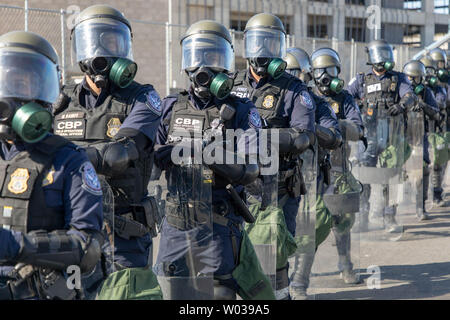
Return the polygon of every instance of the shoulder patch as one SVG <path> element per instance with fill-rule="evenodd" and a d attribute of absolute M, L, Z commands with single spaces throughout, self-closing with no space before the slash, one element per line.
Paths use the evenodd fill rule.
<path fill-rule="evenodd" d="M 305 90 L 301 94 L 303 104 L 309 109 L 309 110 L 314 109 L 314 105 L 312 101 L 311 95 Z"/>
<path fill-rule="evenodd" d="M 86 162 L 80 167 L 80 172 L 82 176 L 82 182 L 83 182 L 82 186 L 84 189 L 92 194 L 97 195 L 102 195 L 102 192 L 101 185 L 95 170 L 93 166 L 90 162 Z"/>
<path fill-rule="evenodd" d="M 162 110 L 162 103 L 160 98 L 158 94 L 155 90 L 151 90 L 153 91 L 150 91 L 145 94 L 146 98 L 146 104 L 149 109 L 158 116 L 161 116 Z"/>
<path fill-rule="evenodd" d="M 259 114 L 255 108 L 252 108 L 249 113 L 249 125 L 253 128 L 258 129 L 262 127 L 262 124 L 261 119 Z"/>

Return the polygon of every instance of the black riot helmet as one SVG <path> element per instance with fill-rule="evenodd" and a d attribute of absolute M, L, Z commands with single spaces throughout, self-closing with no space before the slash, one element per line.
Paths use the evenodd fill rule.
<path fill-rule="evenodd" d="M 249 62 L 255 73 L 261 76 L 269 75 L 275 79 L 279 78 L 286 69 L 286 63 L 283 59 L 286 54 L 286 32 L 282 21 L 274 15 L 267 13 L 261 13 L 252 17 L 247 23 L 244 32 L 244 56 Z"/>
<path fill-rule="evenodd" d="M 87 74 L 98 87 L 102 88 L 106 87 L 109 81 L 121 88 L 127 87 L 133 80 L 137 71 L 137 64 L 133 62 L 132 45 L 132 33 L 131 26 L 127 19 L 118 10 L 106 5 L 95 5 L 87 8 L 80 13 L 76 19 L 76 24 L 72 31 L 71 37 L 73 54 L 82 71 Z"/>
<path fill-rule="evenodd" d="M 320 48 L 313 52 L 311 56 L 312 65 L 313 69 L 313 77 L 317 87 L 321 93 L 327 95 L 336 94 L 341 92 L 344 86 L 344 81 L 338 77 L 341 70 L 341 63 L 340 58 L 337 52 L 330 48 Z"/>
<path fill-rule="evenodd" d="M 307 52 L 300 48 L 296 48 L 295 47 L 287 49 L 286 54 L 285 60 L 287 64 L 286 71 L 287 72 L 299 78 L 304 82 L 307 83 L 312 80 L 312 65 L 311 60 Z"/>
<path fill-rule="evenodd" d="M 368 55 L 368 60 L 367 64 L 372 65 L 375 71 L 380 72 L 393 70 L 395 64 L 394 60 L 393 47 L 388 43 L 384 40 L 372 40 L 365 49 Z"/>
<path fill-rule="evenodd" d="M 182 51 L 182 68 L 188 75 L 194 89 L 195 94 L 202 99 L 209 99 L 212 95 L 220 99 L 225 99 L 230 93 L 234 84 L 234 79 L 227 74 L 231 71 L 234 58 L 234 51 L 230 33 L 223 25 L 217 22 L 209 20 L 202 20 L 191 25 L 184 36 L 181 41 Z"/>
<path fill-rule="evenodd" d="M 15 31 L 0 36 L 0 140 L 14 140 L 18 138 L 29 143 L 34 143 L 43 139 L 51 129 L 52 123 L 52 116 L 48 110 L 58 97 L 60 89 L 60 74 L 58 66 L 58 57 L 56 51 L 47 40 L 38 35 L 31 32 Z"/>

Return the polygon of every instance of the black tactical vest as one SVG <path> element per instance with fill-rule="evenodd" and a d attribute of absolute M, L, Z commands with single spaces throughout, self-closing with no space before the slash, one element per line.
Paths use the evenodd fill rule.
<path fill-rule="evenodd" d="M 301 81 L 286 72 L 279 78 L 266 83 L 259 88 L 253 89 L 248 79 L 246 70 L 240 70 L 235 80 L 233 89 L 231 94 L 242 98 L 247 98 L 253 102 L 257 109 L 263 121 L 263 128 L 289 128 L 289 118 L 283 116 L 283 112 L 282 103 L 286 93 L 292 82 Z"/>
<path fill-rule="evenodd" d="M 54 230 L 63 229 L 65 224 L 64 213 L 64 207 L 47 207 L 43 186 L 51 184 L 53 179 L 52 172 L 54 169 L 52 166 L 54 156 L 58 150 L 64 146 L 68 145 L 76 149 L 76 146 L 72 144 L 64 138 L 52 135 L 37 144 L 31 151 L 23 151 L 18 154 L 11 160 L 7 161 L 0 158 L 0 182 L 1 190 L 0 207 L 1 211 L 0 216 L 0 226 L 4 228 L 25 233 L 35 230 L 43 229 L 49 232 Z M 61 189 L 61 197 L 64 195 Z"/>
<path fill-rule="evenodd" d="M 388 76 L 381 80 L 377 79 L 377 76 L 373 74 L 368 74 L 364 75 L 364 107 L 368 109 L 366 109 L 369 117 L 373 111 L 377 110 L 377 113 L 382 113 L 386 112 L 387 108 L 399 102 L 400 98 L 398 88 L 399 77 L 397 72 L 392 72 L 392 71 L 388 73 Z"/>
<path fill-rule="evenodd" d="M 184 91 L 180 93 L 179 92 L 177 101 L 172 105 L 172 111 L 170 119 L 166 119 L 166 125 L 169 125 L 168 132 L 168 143 L 171 143 L 173 139 L 179 138 L 175 136 L 177 130 L 185 130 L 189 132 L 193 138 L 194 132 L 203 133 L 214 126 L 212 126 L 213 121 L 217 121 L 220 117 L 219 111 L 221 106 L 214 105 L 201 110 L 194 107 L 192 103 L 189 99 L 189 95 L 187 91 Z M 223 188 L 228 183 L 224 181 L 221 181 L 220 177 L 216 176 L 214 178 L 214 188 Z M 234 107 L 233 98 L 231 95 L 224 102 Z M 231 120 L 224 123 L 225 129 L 231 129 Z"/>
<path fill-rule="evenodd" d="M 55 133 L 64 137 L 83 147 L 90 145 L 100 150 L 104 145 L 111 142 L 125 119 L 129 115 L 136 100 L 140 94 L 153 90 L 152 85 L 142 85 L 134 81 L 131 85 L 126 88 L 114 90 L 105 100 L 101 105 L 91 109 L 87 109 L 79 103 L 80 94 L 83 84 L 79 84 L 74 87 L 68 87 L 64 90 L 70 99 L 69 103 L 64 106 L 56 106 L 54 109 L 55 120 L 54 121 L 54 129 Z M 153 153 L 145 153 L 140 155 L 140 158 L 129 168 L 122 174 L 106 179 L 116 195 L 115 204 L 119 211 L 123 211 L 131 205 L 139 205 L 147 192 L 147 186 L 150 180 L 151 171 L 153 163 Z"/>

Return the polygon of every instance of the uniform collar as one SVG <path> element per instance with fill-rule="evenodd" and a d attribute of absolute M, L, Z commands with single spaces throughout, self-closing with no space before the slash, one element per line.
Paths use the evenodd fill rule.
<path fill-rule="evenodd" d="M 260 80 L 258 83 L 256 80 L 253 76 L 250 70 L 251 67 L 250 66 L 247 70 L 247 78 L 249 83 L 252 87 L 256 89 L 256 88 L 261 87 L 265 84 L 273 80 L 273 78 L 269 75 L 266 76 L 260 79 Z"/>
<path fill-rule="evenodd" d="M 85 104 L 83 103 L 82 103 L 81 99 L 83 96 L 89 98 L 93 100 L 95 100 L 95 104 L 92 106 L 88 106 L 91 107 L 96 107 L 102 104 L 112 91 L 111 84 L 106 88 L 102 89 L 102 90 L 99 96 L 96 96 L 91 90 L 86 80 L 86 77 L 84 77 L 81 83 L 81 87 L 80 102 L 83 106 Z"/>
<path fill-rule="evenodd" d="M 219 103 L 217 98 L 213 96 L 211 99 L 207 100 L 206 101 L 201 99 L 196 96 L 192 87 L 191 87 L 188 92 L 191 101 L 196 108 L 201 109 L 199 110 L 205 109 L 218 104 Z"/>

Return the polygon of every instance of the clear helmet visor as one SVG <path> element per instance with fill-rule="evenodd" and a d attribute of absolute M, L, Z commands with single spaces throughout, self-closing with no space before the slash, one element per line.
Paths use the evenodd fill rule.
<path fill-rule="evenodd" d="M 431 67 L 426 67 L 426 75 L 434 75 L 432 76 L 436 75 L 436 71 L 435 68 Z"/>
<path fill-rule="evenodd" d="M 196 34 L 185 38 L 182 42 L 182 70 L 192 71 L 193 70 L 200 67 L 207 67 L 221 69 L 231 71 L 234 57 L 234 54 L 232 46 L 228 41 L 218 35 L 210 34 Z"/>
<path fill-rule="evenodd" d="M 382 63 L 389 61 L 394 61 L 393 51 L 392 46 L 388 45 L 384 45 L 386 46 L 374 46 L 369 48 L 369 62 L 373 64 Z"/>
<path fill-rule="evenodd" d="M 292 55 L 297 61 L 301 69 L 301 71 L 310 73 L 311 72 L 312 72 L 311 60 L 310 59 L 307 55 L 302 52 L 297 51 L 295 48 L 290 48 L 286 50 L 286 52 Z"/>
<path fill-rule="evenodd" d="M 72 39 L 72 49 L 77 62 L 97 57 L 106 57 L 125 58 L 133 61 L 132 48 L 132 41 L 131 32 L 128 26 L 121 22 L 108 19 L 91 19 L 83 22 L 76 26 L 74 32 Z"/>
<path fill-rule="evenodd" d="M 338 69 L 336 66 L 332 66 L 334 67 L 320 68 L 314 69 L 314 78 L 320 78 L 325 72 L 329 75 L 334 78 L 336 78 L 338 75 L 339 74 Z"/>
<path fill-rule="evenodd" d="M 278 30 L 273 30 L 265 28 L 259 28 L 248 30 L 244 35 L 244 58 L 278 58 L 283 59 L 286 55 L 286 39 L 285 35 L 282 31 Z"/>
<path fill-rule="evenodd" d="M 58 98 L 60 87 L 59 74 L 57 65 L 44 56 L 37 54 L 22 52 L 16 52 L 5 49 L 0 51 L 0 98 L 16 98 L 26 100 L 40 100 L 49 103 L 54 103 Z"/>

